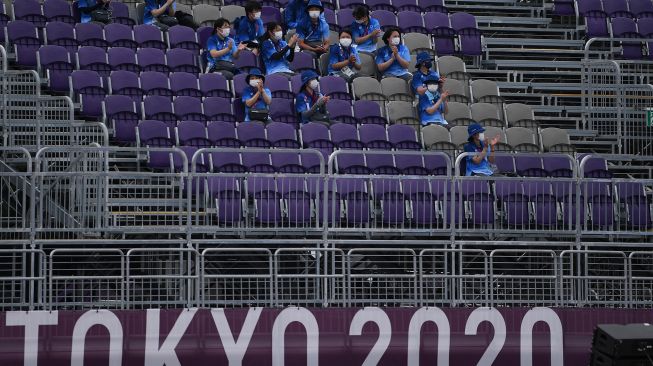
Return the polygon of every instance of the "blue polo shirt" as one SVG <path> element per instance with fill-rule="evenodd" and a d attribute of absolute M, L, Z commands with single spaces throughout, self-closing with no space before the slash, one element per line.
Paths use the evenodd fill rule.
<path fill-rule="evenodd" d="M 236 32 L 236 41 L 239 43 L 249 41 L 254 41 L 265 33 L 264 25 L 261 19 L 250 21 L 247 16 L 242 16 L 238 22 L 234 25 Z"/>
<path fill-rule="evenodd" d="M 166 2 L 162 1 L 159 4 L 159 0 L 146 0 L 145 2 L 144 15 L 143 24 L 151 24 L 155 21 L 154 17 L 151 12 L 153 10 L 158 9 Z M 172 6 L 173 10 L 176 10 L 176 3 L 174 2 L 173 1 Z"/>
<path fill-rule="evenodd" d="M 445 111 L 445 107 L 444 102 L 439 106 L 435 113 L 429 114 L 425 109 L 432 107 L 438 101 L 440 97 L 440 93 L 432 93 L 428 91 L 424 94 L 419 96 L 419 102 L 418 107 L 420 118 L 421 123 L 423 126 L 434 123 L 444 125 L 448 124 L 443 115 Z"/>
<path fill-rule="evenodd" d="M 77 4 L 77 8 L 80 9 L 94 6 L 98 3 L 97 2 L 96 0 L 79 0 Z M 90 13 L 86 13 L 86 14 L 80 11 L 81 24 L 82 23 L 86 23 L 91 22 L 92 18 Z"/>
<path fill-rule="evenodd" d="M 347 48 L 342 47 L 340 44 L 330 45 L 329 55 L 328 74 L 334 74 L 340 71 L 332 68 L 333 64 L 344 61 L 350 57 L 350 55 L 355 55 L 357 63 L 361 63 L 357 48 L 353 45 Z"/>
<path fill-rule="evenodd" d="M 370 16 L 368 24 L 360 24 L 355 21 L 351 24 L 352 35 L 354 40 L 360 37 L 365 36 L 380 28 L 379 21 L 371 17 Z M 358 51 L 363 52 L 368 52 L 372 53 L 376 51 L 377 47 L 376 43 L 377 39 L 371 38 L 366 41 L 358 44 Z"/>
<path fill-rule="evenodd" d="M 318 92 L 314 92 L 313 96 L 311 96 L 304 90 L 303 90 L 297 94 L 295 101 L 295 105 L 296 111 L 300 119 L 301 119 L 301 123 L 306 123 L 310 122 L 310 119 L 304 119 L 301 114 L 306 111 L 310 110 L 322 95 L 322 94 Z"/>
<path fill-rule="evenodd" d="M 306 12 L 307 4 L 304 0 L 290 0 L 286 6 L 284 12 L 284 22 L 288 29 L 294 29 L 306 19 L 310 21 L 310 19 Z M 324 12 L 320 15 L 320 19 L 325 20 Z"/>
<path fill-rule="evenodd" d="M 211 67 L 218 61 L 226 61 L 233 62 L 233 54 L 237 51 L 236 42 L 230 37 L 222 39 L 216 34 L 211 36 L 207 41 L 207 62 L 209 67 Z M 224 49 L 228 46 L 230 39 L 232 43 L 231 51 L 217 58 L 211 57 L 210 51 L 214 50 L 219 51 Z"/>
<path fill-rule="evenodd" d="M 294 72 L 290 69 L 289 63 L 286 58 L 290 54 L 290 50 L 287 51 L 285 55 L 281 59 L 277 60 L 272 60 L 272 55 L 273 55 L 282 49 L 287 46 L 287 42 L 283 40 L 283 39 L 276 43 L 269 39 L 263 42 L 262 49 L 261 53 L 266 70 L 266 75 L 283 72 L 292 73 Z"/>
<path fill-rule="evenodd" d="M 297 26 L 297 30 L 298 39 L 304 40 L 306 42 L 318 42 L 326 41 L 329 37 L 330 34 L 329 27 L 326 21 L 318 17 L 318 21 L 315 25 L 308 17 Z"/>
<path fill-rule="evenodd" d="M 407 69 L 402 67 L 396 59 L 385 71 L 383 75 L 386 76 L 401 76 L 409 73 Z M 375 61 L 377 65 L 385 62 L 391 59 L 392 55 L 392 52 L 389 46 L 384 46 L 378 50 Z M 410 61 L 410 53 L 408 49 L 405 45 L 401 44 L 397 46 L 398 48 L 398 54 L 405 60 Z"/>
<path fill-rule="evenodd" d="M 241 100 L 245 106 L 245 122 L 250 122 L 249 113 L 251 108 L 247 106 L 245 102 L 250 99 L 256 94 L 257 91 L 258 90 L 250 86 L 246 86 L 243 91 Z M 265 102 L 263 96 L 259 96 L 259 98 L 253 107 L 256 109 L 268 109 L 268 105 Z M 271 91 L 267 88 L 263 88 L 264 92 L 269 96 L 272 96 Z"/>
<path fill-rule="evenodd" d="M 466 175 L 470 177 L 473 173 L 480 174 L 490 176 L 494 174 L 487 157 L 491 152 L 491 148 L 489 145 L 486 156 L 478 165 L 473 162 L 473 155 L 467 156 L 466 159 Z M 476 154 L 480 153 L 483 149 L 484 141 L 481 141 L 481 146 L 476 146 L 473 142 L 469 142 L 464 145 L 464 152 Z"/>
<path fill-rule="evenodd" d="M 435 72 L 436 71 L 431 70 L 426 74 L 425 74 L 418 70 L 414 73 L 413 74 L 413 78 L 411 82 L 411 89 L 414 94 L 417 94 L 417 88 L 420 87 L 425 86 L 424 84 L 424 80 L 428 77 L 433 75 L 436 79 L 440 79 L 440 77 L 439 73 Z"/>

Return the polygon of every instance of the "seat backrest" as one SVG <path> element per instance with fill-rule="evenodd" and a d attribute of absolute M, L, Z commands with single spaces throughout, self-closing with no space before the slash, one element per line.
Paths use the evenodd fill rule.
<path fill-rule="evenodd" d="M 467 128 L 463 126 L 455 126 L 450 129 L 451 142 L 458 147 L 462 144 L 466 143 L 468 140 L 468 135 Z"/>
<path fill-rule="evenodd" d="M 517 145 L 526 143 L 533 144 L 538 144 L 537 138 L 534 131 L 527 128 L 519 127 L 511 127 L 506 130 L 507 143 L 513 146 L 517 146 Z"/>
<path fill-rule="evenodd" d="M 558 128 L 550 127 L 541 130 L 540 134 L 542 146 L 546 152 L 554 145 L 559 144 L 570 144 L 570 139 L 568 133 L 564 130 Z"/>
<path fill-rule="evenodd" d="M 511 125 L 520 120 L 524 120 L 526 119 L 530 120 L 534 120 L 534 114 L 531 106 L 525 104 L 519 103 L 513 103 L 505 105 L 506 117 L 507 122 Z"/>
<path fill-rule="evenodd" d="M 423 141 L 424 147 L 428 149 L 432 145 L 439 142 L 450 142 L 450 137 L 449 130 L 442 126 L 435 124 L 430 124 L 425 127 L 421 128 L 422 139 Z"/>
<path fill-rule="evenodd" d="M 496 119 L 500 118 L 498 109 L 496 105 L 488 103 L 475 103 L 470 106 L 472 117 L 475 121 L 481 121 L 488 118 Z"/>
<path fill-rule="evenodd" d="M 383 94 L 382 90 L 381 85 L 375 78 L 369 77 L 359 77 L 354 80 L 352 84 L 354 95 L 358 98 L 368 93 L 374 93 Z"/>
<path fill-rule="evenodd" d="M 432 48 L 431 39 L 428 35 L 419 33 L 406 33 L 403 38 L 404 44 L 409 50 L 412 53 L 416 52 L 416 50 L 431 50 Z"/>
<path fill-rule="evenodd" d="M 196 23 L 201 26 L 205 25 L 212 26 L 215 20 L 221 17 L 221 12 L 219 7 L 214 5 L 204 4 L 193 5 L 193 16 Z"/>
<path fill-rule="evenodd" d="M 449 121 L 453 121 L 459 118 L 463 118 L 470 119 L 472 118 L 470 109 L 467 104 L 456 102 L 448 102 L 448 110 L 446 114 L 445 113 L 445 118 Z"/>
<path fill-rule="evenodd" d="M 406 118 L 414 118 L 416 115 L 414 106 L 411 102 L 403 101 L 392 101 L 387 104 L 388 117 L 391 122 L 395 122 L 401 119 Z"/>
<path fill-rule="evenodd" d="M 472 93 L 475 101 L 485 96 L 499 96 L 499 89 L 496 82 L 489 80 L 481 79 L 477 79 L 472 81 L 471 85 Z"/>
<path fill-rule="evenodd" d="M 445 76 L 445 77 L 451 73 L 456 72 L 466 72 L 465 64 L 462 59 L 454 56 L 443 56 L 438 58 L 437 62 L 438 68 L 440 75 Z"/>

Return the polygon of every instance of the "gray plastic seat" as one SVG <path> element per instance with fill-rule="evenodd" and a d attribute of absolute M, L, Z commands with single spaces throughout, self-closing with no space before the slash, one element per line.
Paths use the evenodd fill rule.
<path fill-rule="evenodd" d="M 489 140 L 493 138 L 498 135 L 500 137 L 499 141 L 495 147 L 495 151 L 504 152 L 512 152 L 513 150 L 512 146 L 507 142 L 506 134 L 503 128 L 491 126 L 485 126 L 485 138 Z"/>
<path fill-rule="evenodd" d="M 415 54 L 421 52 L 428 52 L 431 56 L 435 56 L 436 54 L 431 43 L 431 39 L 428 35 L 419 33 L 406 33 L 403 38 L 404 44 L 409 50 L 411 54 Z M 408 70 L 413 70 L 412 68 Z"/>
<path fill-rule="evenodd" d="M 201 26 L 207 25 L 208 26 L 212 26 L 215 20 L 221 17 L 221 12 L 219 7 L 217 6 L 206 4 L 201 4 L 193 6 L 193 16 L 196 23 Z"/>
<path fill-rule="evenodd" d="M 437 63 L 438 68 L 440 75 L 462 81 L 468 84 L 472 77 L 466 72 L 466 68 L 465 64 L 463 60 L 457 57 L 453 56 L 443 56 L 438 58 Z"/>
<path fill-rule="evenodd" d="M 415 109 L 412 102 L 400 101 L 392 101 L 387 104 L 387 114 L 391 123 L 396 124 L 406 124 L 408 125 L 419 126 L 419 122 L 416 116 Z"/>
<path fill-rule="evenodd" d="M 491 80 L 482 79 L 478 79 L 471 82 L 472 96 L 473 94 L 474 101 L 478 102 L 495 103 L 499 102 L 503 103 L 503 100 L 500 96 L 500 92 L 497 83 Z"/>
<path fill-rule="evenodd" d="M 471 112 L 467 104 L 463 103 L 455 102 L 448 102 L 448 112 L 444 115 L 447 122 L 454 125 L 468 125 L 473 122 Z"/>
<path fill-rule="evenodd" d="M 525 104 L 519 103 L 513 103 L 505 105 L 505 118 L 509 126 L 514 127 L 521 127 L 530 128 L 536 130 L 538 124 L 535 119 L 534 113 L 531 106 Z"/>
<path fill-rule="evenodd" d="M 501 119 L 499 112 L 499 108 L 495 104 L 487 103 L 473 103 L 470 108 L 472 116 L 472 119 L 485 126 L 504 127 L 505 123 Z"/>
<path fill-rule="evenodd" d="M 421 128 L 422 141 L 424 148 L 430 150 L 436 150 L 436 146 L 442 143 L 451 144 L 449 131 L 444 127 L 440 125 L 434 124 L 430 124 Z"/>
<path fill-rule="evenodd" d="M 221 8 L 221 17 L 227 19 L 231 24 L 237 17 L 242 16 L 246 16 L 244 7 L 236 5 L 226 5 Z"/>
<path fill-rule="evenodd" d="M 449 130 L 451 139 L 451 142 L 457 147 L 461 149 L 462 149 L 463 145 L 468 141 L 468 134 L 467 127 L 463 126 L 454 126 Z"/>
<path fill-rule="evenodd" d="M 352 83 L 353 92 L 356 99 L 368 100 L 386 102 L 387 98 L 383 93 L 381 85 L 377 79 L 370 77 L 359 77 L 354 79 Z"/>
<path fill-rule="evenodd" d="M 362 76 L 376 77 L 377 73 L 377 67 L 373 56 L 369 54 L 360 52 L 359 55 L 361 62 L 361 69 L 358 73 Z"/>
<path fill-rule="evenodd" d="M 390 101 L 404 101 L 411 102 L 415 99 L 410 93 L 408 87 L 408 83 L 404 79 L 393 77 L 389 77 L 381 80 L 381 84 L 382 92 Z"/>
<path fill-rule="evenodd" d="M 541 129 L 540 135 L 541 139 L 541 144 L 544 151 L 549 152 L 557 152 L 570 153 L 575 152 L 575 148 L 570 144 L 570 139 L 568 134 L 565 130 L 557 128 L 551 127 L 549 128 Z"/>
<path fill-rule="evenodd" d="M 181 11 L 192 15 L 193 13 L 191 6 L 186 4 L 177 3 L 176 6 L 176 11 Z"/>
<path fill-rule="evenodd" d="M 444 90 L 450 92 L 449 99 L 448 97 L 449 102 L 457 102 L 467 104 L 470 102 L 468 95 L 469 91 L 465 84 L 458 80 L 449 78 L 445 80 L 443 87 Z"/>
<path fill-rule="evenodd" d="M 524 152 L 540 152 L 540 148 L 539 144 L 537 140 L 537 136 L 533 130 L 527 128 L 521 127 L 511 127 L 506 130 L 507 143 L 508 143 L 512 146 L 515 151 Z"/>

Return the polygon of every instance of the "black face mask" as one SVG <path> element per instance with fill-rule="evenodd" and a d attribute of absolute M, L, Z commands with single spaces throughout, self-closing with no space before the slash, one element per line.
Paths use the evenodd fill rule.
<path fill-rule="evenodd" d="M 422 65 L 428 69 L 431 69 L 432 67 L 433 66 L 431 61 L 426 61 L 428 62 L 424 62 Z"/>

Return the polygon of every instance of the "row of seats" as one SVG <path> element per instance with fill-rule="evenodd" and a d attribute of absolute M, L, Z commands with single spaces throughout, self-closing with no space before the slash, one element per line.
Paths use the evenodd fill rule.
<path fill-rule="evenodd" d="M 617 38 L 634 38 L 633 42 L 622 42 L 622 57 L 628 59 L 639 59 L 646 58 L 653 59 L 653 41 L 647 43 L 647 47 L 643 47 L 642 42 L 637 42 L 635 38 L 644 38 L 653 39 L 653 18 L 646 18 L 640 19 L 636 22 L 630 18 L 618 17 L 611 20 L 611 36 Z"/>

